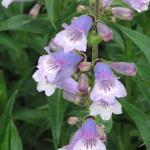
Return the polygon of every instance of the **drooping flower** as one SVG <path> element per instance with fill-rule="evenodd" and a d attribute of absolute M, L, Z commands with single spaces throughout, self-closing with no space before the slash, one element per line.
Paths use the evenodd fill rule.
<path fill-rule="evenodd" d="M 60 150 L 106 150 L 106 146 L 104 144 L 100 139 L 99 135 L 98 128 L 95 121 L 91 118 L 87 118 L 82 125 L 82 127 L 78 129 L 74 136 L 73 137 L 71 141 L 68 145 L 64 147 L 59 149 Z"/>
<path fill-rule="evenodd" d="M 45 91 L 46 95 L 49 96 L 53 94 L 55 90 L 58 86 L 60 82 L 68 78 L 77 71 L 77 64 L 82 60 L 82 56 L 80 56 L 74 52 L 68 53 L 67 54 L 62 51 L 60 52 L 50 53 L 50 51 L 48 55 L 44 55 L 39 58 L 39 61 L 37 66 L 38 70 L 34 73 L 33 78 L 37 83 L 38 81 L 37 89 L 39 92 L 44 91 Z"/>
<path fill-rule="evenodd" d="M 131 7 L 139 12 L 145 11 L 148 10 L 148 7 L 150 0 L 124 0 L 125 2 L 131 6 Z"/>
<path fill-rule="evenodd" d="M 122 112 L 122 108 L 121 104 L 117 101 L 115 101 L 114 104 L 109 104 L 105 102 L 101 102 L 98 104 L 94 102 L 92 104 L 90 107 L 90 115 L 97 116 L 95 115 L 100 115 L 103 120 L 109 120 L 111 118 L 112 114 L 112 113 L 117 114 L 121 114 Z"/>
<path fill-rule="evenodd" d="M 113 73 L 113 72 L 108 64 L 103 62 L 98 62 L 100 63 L 97 63 L 94 69 L 95 79 L 96 77 L 94 86 L 90 95 L 90 97 L 92 101 L 98 103 L 96 104 L 101 104 L 102 102 L 110 104 L 114 104 L 116 100 L 116 96 L 118 98 L 125 97 L 126 95 L 126 90 L 124 86 Z"/>
<path fill-rule="evenodd" d="M 102 6 L 105 7 L 109 6 L 112 2 L 114 0 L 102 0 Z"/>
<path fill-rule="evenodd" d="M 135 64 L 134 63 L 120 62 L 114 62 L 110 64 L 110 67 L 117 72 L 122 74 L 125 75 L 131 76 L 135 76 L 137 72 L 137 68 Z"/>
<path fill-rule="evenodd" d="M 86 15 L 83 15 L 79 17 L 70 25 L 65 24 L 61 25 L 66 29 L 64 30 L 59 32 L 54 39 L 55 44 L 56 44 L 62 47 L 65 53 L 75 50 L 83 51 L 85 52 L 87 48 L 87 37 L 86 39 L 87 34 L 90 29 L 92 25 L 92 18 Z"/>
<path fill-rule="evenodd" d="M 132 10 L 127 8 L 121 7 L 113 7 L 111 10 L 114 15 L 115 16 L 121 19 L 126 20 L 132 20 L 134 15 L 133 14 Z"/>
<path fill-rule="evenodd" d="M 99 36 L 105 41 L 107 41 L 105 42 L 109 41 L 113 39 L 113 33 L 111 29 L 106 25 L 103 23 L 97 23 L 97 28 Z"/>

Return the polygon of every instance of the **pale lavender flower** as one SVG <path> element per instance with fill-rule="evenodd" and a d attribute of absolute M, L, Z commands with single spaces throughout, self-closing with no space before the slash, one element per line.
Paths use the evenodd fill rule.
<path fill-rule="evenodd" d="M 124 0 L 125 2 L 131 6 L 131 7 L 139 12 L 145 11 L 148 10 L 148 7 L 150 0 Z"/>
<path fill-rule="evenodd" d="M 59 149 L 60 150 L 106 150 L 106 146 L 104 144 L 100 139 L 98 131 L 98 128 L 95 121 L 91 118 L 87 118 L 82 125 L 82 127 L 78 129 L 74 136 L 73 137 L 71 141 L 68 145 L 64 147 Z"/>
<path fill-rule="evenodd" d="M 113 33 L 111 29 L 106 25 L 102 23 L 97 23 L 97 28 L 99 36 L 105 41 L 107 41 L 105 42 L 109 41 L 113 39 Z"/>
<path fill-rule="evenodd" d="M 125 20 L 132 20 L 134 15 L 131 9 L 126 8 L 122 7 L 113 7 L 111 10 L 114 15 L 119 18 Z"/>
<path fill-rule="evenodd" d="M 114 62 L 110 64 L 111 68 L 117 72 L 122 74 L 125 75 L 131 76 L 135 76 L 137 72 L 137 68 L 135 64 L 134 63 L 120 62 Z"/>
<path fill-rule="evenodd" d="M 62 47 L 65 53 L 75 50 L 83 51 L 85 52 L 87 48 L 87 37 L 86 39 L 87 34 L 90 29 L 92 25 L 92 18 L 86 15 L 83 15 L 79 17 L 70 25 L 65 24 L 61 25 L 66 29 L 64 30 L 59 32 L 56 36 L 53 41 L 57 44 L 57 45 Z"/>
<path fill-rule="evenodd" d="M 109 6 L 112 2 L 114 0 L 102 0 L 102 6 L 105 7 Z"/>
<path fill-rule="evenodd" d="M 116 96 L 118 98 L 125 97 L 126 95 L 126 90 L 124 86 L 113 73 L 109 65 L 105 63 L 101 62 L 97 63 L 94 69 L 95 79 L 96 77 L 94 86 L 90 95 L 90 97 L 92 101 L 98 103 L 96 104 L 101 104 L 102 102 L 110 104 L 114 104 L 116 100 Z"/>
<path fill-rule="evenodd" d="M 39 58 L 39 61 L 37 66 L 38 70 L 34 73 L 33 78 L 37 83 L 38 81 L 37 89 L 39 92 L 44 91 L 45 91 L 46 95 L 49 96 L 53 94 L 55 90 L 58 86 L 60 82 L 68 78 L 73 74 L 75 73 L 77 69 L 77 65 L 82 59 L 83 58 L 74 52 L 68 53 L 67 54 L 61 51 L 61 52 L 49 53 L 48 55 L 44 55 Z"/>
<path fill-rule="evenodd" d="M 122 112 L 122 108 L 121 104 L 117 101 L 115 101 L 114 104 L 109 104 L 105 102 L 101 102 L 98 104 L 94 102 L 92 104 L 90 107 L 90 115 L 97 116 L 95 115 L 100 115 L 103 120 L 109 120 L 111 118 L 112 114 L 112 113 L 117 114 L 121 114 Z"/>

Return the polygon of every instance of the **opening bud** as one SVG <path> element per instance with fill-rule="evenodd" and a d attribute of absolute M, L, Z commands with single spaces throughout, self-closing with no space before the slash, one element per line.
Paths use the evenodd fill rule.
<path fill-rule="evenodd" d="M 107 137 L 104 131 L 106 129 L 102 127 L 104 126 L 98 126 L 97 124 L 98 135 L 99 139 L 104 142 L 106 141 Z"/>
<path fill-rule="evenodd" d="M 81 120 L 77 117 L 69 117 L 67 120 L 68 124 L 73 125 L 77 125 L 80 121 Z"/>
<path fill-rule="evenodd" d="M 80 71 L 85 72 L 89 71 L 91 68 L 91 63 L 89 62 L 81 62 L 78 67 L 79 67 Z"/>
<path fill-rule="evenodd" d="M 98 23 L 97 26 L 98 33 L 101 38 L 106 42 L 112 40 L 113 38 L 113 31 L 106 25 L 102 23 Z"/>
<path fill-rule="evenodd" d="M 88 90 L 89 86 L 88 82 L 88 78 L 86 74 L 82 73 L 79 78 L 78 84 L 78 88 L 79 90 L 84 96 L 88 94 Z"/>
<path fill-rule="evenodd" d="M 134 63 L 120 62 L 113 62 L 115 63 L 111 63 L 110 65 L 112 69 L 121 74 L 129 76 L 135 76 L 137 72 L 137 68 L 135 64 Z"/>
<path fill-rule="evenodd" d="M 41 6 L 39 5 L 41 4 L 36 3 L 38 4 L 35 4 L 31 10 L 30 9 L 29 16 L 30 16 L 34 18 L 37 17 L 38 13 L 39 14 Z"/>
<path fill-rule="evenodd" d="M 126 20 L 132 20 L 134 15 L 131 9 L 126 8 L 122 7 L 114 7 L 110 10 L 112 10 L 112 12 L 114 15 L 115 16 L 121 19 Z"/>

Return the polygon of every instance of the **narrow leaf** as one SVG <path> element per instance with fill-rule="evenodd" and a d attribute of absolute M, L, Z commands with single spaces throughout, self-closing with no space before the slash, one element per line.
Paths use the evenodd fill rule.
<path fill-rule="evenodd" d="M 147 36 L 143 34 L 138 32 L 122 26 L 121 25 L 117 25 L 118 28 L 128 37 L 139 47 L 146 57 L 149 63 L 150 63 L 150 37 Z"/>
<path fill-rule="evenodd" d="M 150 134 L 150 118 L 139 109 L 125 101 L 126 100 L 121 100 L 123 101 L 120 101 L 126 111 L 131 118 L 133 120 L 139 131 L 143 140 L 144 141 L 145 141 L 149 138 Z M 150 150 L 150 143 L 149 143 L 145 146 L 147 146 L 147 150 Z"/>
<path fill-rule="evenodd" d="M 59 145 L 61 130 L 62 126 L 65 113 L 67 107 L 69 102 L 63 99 L 63 97 L 62 90 L 58 90 L 50 97 L 48 97 L 49 110 L 50 112 L 49 116 L 51 121 L 51 125 L 53 137 L 56 149 L 57 149 L 58 145 Z"/>
<path fill-rule="evenodd" d="M 0 121 L 0 146 L 3 141 L 5 139 L 3 138 L 5 135 L 6 129 L 11 119 L 12 111 L 14 102 L 16 98 L 18 91 L 15 91 L 10 98 L 7 103 L 3 114 Z"/>

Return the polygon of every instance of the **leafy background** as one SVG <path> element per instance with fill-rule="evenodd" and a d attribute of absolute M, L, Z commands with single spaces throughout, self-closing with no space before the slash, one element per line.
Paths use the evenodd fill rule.
<path fill-rule="evenodd" d="M 32 18 L 28 16 L 29 11 L 35 5 L 36 1 L 25 3 L 12 3 L 7 10 L 0 5 L 0 88 L 0 146 L 1 150 L 53 150 L 68 143 L 72 133 L 76 131 L 76 127 L 68 125 L 66 119 L 71 116 L 79 116 L 83 117 L 85 113 L 84 108 L 75 105 L 62 98 L 62 91 L 58 90 L 52 97 L 46 97 L 44 93 L 38 93 L 36 90 L 36 84 L 32 78 L 39 56 L 45 53 L 43 49 L 55 35 L 58 31 L 62 29 L 61 24 L 65 22 L 69 23 L 71 18 L 80 14 L 76 12 L 76 6 L 80 4 L 89 5 L 87 0 L 83 0 L 77 3 L 77 2 L 70 0 L 45 0 L 45 4 L 41 9 L 40 13 L 37 18 Z M 119 100 L 123 106 L 123 114 L 118 116 L 113 116 L 113 121 L 103 122 L 106 126 L 107 138 L 107 148 L 113 150 L 150 150 L 150 145 L 149 141 L 150 137 L 150 66 L 150 27 L 150 10 L 139 14 L 135 11 L 135 17 L 133 21 L 121 21 L 111 25 L 115 35 L 114 40 L 108 43 L 102 42 L 99 45 L 99 57 L 109 60 L 116 61 L 127 61 L 136 63 L 138 70 L 137 76 L 133 77 L 126 77 L 119 75 L 121 80 L 127 88 L 128 94 L 128 98 Z M 87 53 L 89 60 L 91 60 L 91 48 L 89 44 Z M 122 4 L 120 0 L 115 0 L 114 5 L 119 3 Z M 145 146 L 140 146 L 143 142 Z"/>

